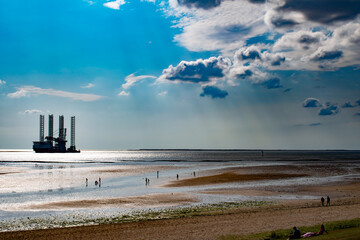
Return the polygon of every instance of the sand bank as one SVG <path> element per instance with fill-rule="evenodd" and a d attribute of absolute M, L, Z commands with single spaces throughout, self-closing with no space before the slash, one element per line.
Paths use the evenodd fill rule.
<path fill-rule="evenodd" d="M 285 174 L 281 173 L 273 174 L 268 173 L 252 174 L 238 174 L 234 172 L 226 172 L 224 173 L 208 176 L 199 177 L 174 181 L 164 186 L 167 187 L 179 187 L 194 186 L 214 184 L 218 184 L 236 182 L 256 181 L 269 180 L 287 179 L 291 178 L 302 177 L 308 176 L 304 174 Z"/>
<path fill-rule="evenodd" d="M 165 193 L 163 194 L 150 194 L 141 196 L 131 197 L 110 198 L 106 199 L 80 200 L 74 201 L 70 201 L 54 202 L 43 204 L 35 204 L 28 206 L 22 208 L 22 210 L 51 210 L 66 209 L 89 208 L 97 208 L 120 207 L 133 207 L 137 206 L 154 207 L 165 206 L 163 207 L 175 206 L 183 204 L 188 204 L 193 203 L 198 201 L 195 197 L 189 194 L 181 193 Z"/>

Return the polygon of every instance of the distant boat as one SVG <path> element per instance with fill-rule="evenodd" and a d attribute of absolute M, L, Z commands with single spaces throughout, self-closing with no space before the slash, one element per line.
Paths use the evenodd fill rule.
<path fill-rule="evenodd" d="M 63 115 L 59 116 L 59 137 L 53 137 L 53 115 L 49 115 L 49 127 L 48 132 L 49 132 L 48 136 L 44 138 L 44 115 L 40 115 L 40 132 L 39 141 L 33 141 L 33 150 L 37 153 L 78 153 L 81 151 L 76 149 L 75 144 L 75 116 L 71 116 L 71 146 L 68 148 L 66 148 L 66 128 L 64 128 L 64 119 Z"/>

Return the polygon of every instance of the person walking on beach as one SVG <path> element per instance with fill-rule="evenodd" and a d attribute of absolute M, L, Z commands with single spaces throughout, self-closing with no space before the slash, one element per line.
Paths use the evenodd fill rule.
<path fill-rule="evenodd" d="M 288 239 L 299 239 L 301 238 L 301 234 L 300 230 L 295 227 L 297 226 L 294 226 L 293 229 L 293 234 L 290 234 L 288 237 Z"/>
<path fill-rule="evenodd" d="M 159 171 L 157 171 L 157 178 L 159 178 Z"/>
<path fill-rule="evenodd" d="M 325 197 L 321 197 L 321 203 L 323 207 L 324 205 L 325 199 L 323 198 Z"/>
<path fill-rule="evenodd" d="M 88 187 L 88 178 L 86 178 L 86 187 Z"/>
<path fill-rule="evenodd" d="M 179 179 L 179 175 L 177 174 L 176 178 L 177 176 L 177 181 Z"/>
<path fill-rule="evenodd" d="M 327 204 L 325 205 L 330 206 L 330 198 L 331 197 L 327 196 Z"/>

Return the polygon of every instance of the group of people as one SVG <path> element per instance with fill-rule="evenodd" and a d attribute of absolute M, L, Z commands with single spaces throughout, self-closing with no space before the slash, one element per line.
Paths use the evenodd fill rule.
<path fill-rule="evenodd" d="M 326 206 L 330 206 L 330 198 L 331 197 L 327 196 L 326 201 Z M 325 203 L 325 198 L 323 197 L 321 197 L 321 203 L 323 207 Z"/>
<path fill-rule="evenodd" d="M 308 232 L 301 235 L 301 234 L 300 230 L 296 227 L 294 225 L 293 229 L 293 233 L 288 236 L 288 239 L 295 239 L 306 238 L 316 236 L 322 235 L 325 231 L 327 233 L 323 224 L 322 224 L 320 228 L 320 231 L 315 233 L 316 232 Z"/>
<path fill-rule="evenodd" d="M 95 186 L 97 186 L 101 187 L 101 179 L 99 176 L 99 180 L 95 180 Z M 86 187 L 88 187 L 88 179 L 87 177 L 85 181 Z"/>

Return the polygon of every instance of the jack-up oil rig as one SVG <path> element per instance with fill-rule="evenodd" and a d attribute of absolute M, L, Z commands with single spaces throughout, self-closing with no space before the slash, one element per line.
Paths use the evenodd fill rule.
<path fill-rule="evenodd" d="M 58 137 L 53 137 L 53 127 L 54 119 L 52 113 L 49 117 L 48 136 L 44 137 L 44 115 L 40 115 L 40 132 L 39 141 L 33 141 L 33 150 L 37 153 L 79 153 L 81 150 L 76 150 L 75 143 L 75 116 L 71 116 L 71 143 L 70 148 L 66 149 L 66 128 L 64 128 L 64 115 L 59 116 L 59 124 Z"/>

